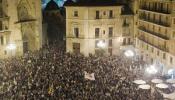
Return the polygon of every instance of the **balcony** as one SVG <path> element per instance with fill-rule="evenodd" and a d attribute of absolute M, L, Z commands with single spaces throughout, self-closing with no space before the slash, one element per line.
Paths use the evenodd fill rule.
<path fill-rule="evenodd" d="M 166 9 L 157 9 L 155 8 L 156 7 L 150 8 L 146 6 L 142 6 L 144 7 L 140 7 L 140 9 L 154 12 L 165 14 L 171 14 L 170 10 Z"/>
<path fill-rule="evenodd" d="M 7 30 L 0 30 L 0 35 L 7 35 L 7 36 L 11 34 L 11 31 Z"/>
<path fill-rule="evenodd" d="M 121 26 L 125 27 L 129 27 L 129 23 L 123 23 L 123 25 Z"/>
<path fill-rule="evenodd" d="M 28 23 L 38 21 L 35 19 L 26 19 L 24 20 L 20 20 L 16 22 L 15 23 L 15 24 L 24 23 Z"/>
<path fill-rule="evenodd" d="M 7 16 L 1 16 L 0 14 L 0 21 L 5 20 L 9 20 L 9 17 Z"/>
<path fill-rule="evenodd" d="M 165 52 L 169 52 L 168 48 L 165 46 L 160 45 L 156 46 L 156 45 L 146 40 L 145 39 L 144 37 L 140 36 L 139 35 L 138 39 L 146 44 L 150 45 L 151 46 L 156 48 Z"/>
<path fill-rule="evenodd" d="M 151 19 L 147 18 L 144 16 L 139 16 L 139 19 L 144 21 L 148 22 L 162 26 L 166 27 L 170 27 L 170 25 L 166 22 L 162 22 Z"/>
<path fill-rule="evenodd" d="M 128 37 L 132 35 L 129 33 L 122 33 L 123 38 L 124 37 Z"/>
<path fill-rule="evenodd" d="M 169 40 L 169 37 L 165 36 L 155 32 L 148 30 L 145 28 L 141 26 L 137 28 L 147 34 L 151 35 L 164 40 Z"/>

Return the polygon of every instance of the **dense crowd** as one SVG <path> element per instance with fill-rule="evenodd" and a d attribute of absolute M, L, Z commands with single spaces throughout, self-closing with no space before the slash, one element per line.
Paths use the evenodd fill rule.
<path fill-rule="evenodd" d="M 48 100 L 46 99 L 53 100 L 163 100 L 162 95 L 156 91 L 152 95 L 150 90 L 145 90 L 139 89 L 137 85 L 133 83 L 133 80 L 139 77 L 142 77 L 142 69 L 140 66 L 145 63 L 140 61 L 135 62 L 120 55 L 116 56 L 104 57 L 99 57 L 93 56 L 85 57 L 81 54 L 75 55 L 77 54 L 70 54 L 65 52 L 64 44 L 60 45 L 56 43 L 51 46 L 45 46 L 42 50 L 35 52 L 26 54 L 22 57 L 7 59 L 0 62 L 0 100 L 23 100 L 27 99 L 36 100 Z M 84 71 L 95 74 L 95 80 L 93 81 L 84 78 Z"/>

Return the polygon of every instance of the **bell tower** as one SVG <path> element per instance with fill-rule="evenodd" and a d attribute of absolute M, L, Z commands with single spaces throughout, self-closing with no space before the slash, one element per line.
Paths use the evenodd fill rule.
<path fill-rule="evenodd" d="M 39 50 L 42 46 L 42 42 L 41 44 L 42 38 L 42 31 L 41 26 L 42 28 L 41 6 L 41 1 L 39 0 L 19 0 L 17 6 L 17 10 L 18 22 L 17 20 L 16 24 L 20 24 L 21 32 L 23 43 L 23 51 L 24 53 L 28 51 L 32 51 Z"/>

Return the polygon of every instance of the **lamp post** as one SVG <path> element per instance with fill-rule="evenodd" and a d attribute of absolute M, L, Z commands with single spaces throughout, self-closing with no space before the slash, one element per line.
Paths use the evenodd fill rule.
<path fill-rule="evenodd" d="M 98 47 L 101 48 L 105 48 L 106 45 L 105 44 L 101 39 L 97 44 Z"/>
<path fill-rule="evenodd" d="M 128 50 L 124 52 L 124 55 L 127 57 L 134 57 L 135 55 L 133 51 L 132 50 Z"/>
<path fill-rule="evenodd" d="M 16 48 L 16 44 L 12 43 L 11 43 L 7 45 L 7 49 L 11 52 L 11 58 L 13 54 L 12 55 L 14 49 L 15 51 Z"/>
<path fill-rule="evenodd" d="M 100 50 L 100 55 L 103 55 L 104 50 L 103 52 L 103 50 L 106 46 L 105 42 L 103 40 L 99 40 L 101 41 L 98 41 L 97 46 Z"/>
<path fill-rule="evenodd" d="M 154 65 L 150 65 L 150 67 L 147 67 L 146 70 L 147 73 L 153 75 L 157 73 L 158 71 L 155 67 Z"/>

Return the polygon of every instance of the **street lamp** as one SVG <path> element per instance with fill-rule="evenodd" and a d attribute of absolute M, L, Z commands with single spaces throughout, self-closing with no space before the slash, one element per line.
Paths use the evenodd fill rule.
<path fill-rule="evenodd" d="M 174 76 L 174 69 L 170 69 L 169 71 L 168 69 L 168 75 L 170 75 L 173 80 Z"/>
<path fill-rule="evenodd" d="M 134 53 L 132 50 L 128 50 L 124 52 L 124 55 L 127 57 L 134 57 L 135 54 Z"/>
<path fill-rule="evenodd" d="M 106 45 L 105 42 L 104 43 L 101 39 L 97 44 L 98 47 L 101 48 L 105 48 Z"/>
<path fill-rule="evenodd" d="M 7 49 L 10 50 L 11 54 L 12 57 L 12 55 L 13 50 L 17 49 L 16 48 L 16 44 L 12 43 L 11 43 L 7 45 Z"/>
<path fill-rule="evenodd" d="M 159 71 L 154 67 L 156 66 L 152 65 L 150 67 L 146 68 L 146 72 L 150 74 L 155 74 Z"/>
<path fill-rule="evenodd" d="M 100 56 L 104 56 L 103 55 L 105 52 L 105 50 L 104 50 L 106 46 L 106 45 L 104 40 L 100 40 L 96 43 L 98 44 L 96 44 L 99 49 L 98 55 Z"/>

